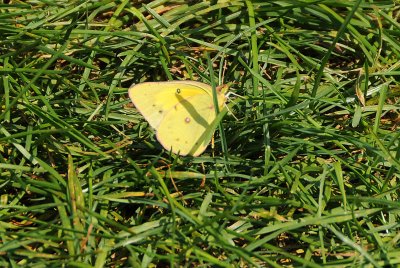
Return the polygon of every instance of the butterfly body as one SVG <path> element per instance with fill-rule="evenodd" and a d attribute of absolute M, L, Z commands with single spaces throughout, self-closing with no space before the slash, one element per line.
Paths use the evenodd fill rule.
<path fill-rule="evenodd" d="M 213 131 L 212 122 L 216 119 L 216 114 L 214 104 L 212 87 L 204 83 L 193 81 L 169 81 L 167 82 L 146 82 L 131 86 L 129 90 L 129 95 L 136 108 L 156 131 L 157 139 L 165 149 L 170 150 L 174 153 L 182 155 L 191 155 L 195 156 L 199 155 L 205 150 L 211 139 Z M 228 89 L 224 86 L 221 91 L 217 90 L 217 99 L 220 110 L 225 102 L 225 91 Z"/>

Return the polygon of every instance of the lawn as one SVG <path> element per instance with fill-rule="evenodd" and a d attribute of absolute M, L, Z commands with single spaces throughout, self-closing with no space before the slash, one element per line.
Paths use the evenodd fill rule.
<path fill-rule="evenodd" d="M 400 264 L 400 155 L 399 132 L 400 116 L 400 3 L 396 0 L 288 0 L 266 1 L 237 0 L 171 1 L 81 1 L 4 1 L 0 2 L 0 205 L 0 267 L 327 267 L 393 267 Z M 220 85 L 230 85 L 229 96 L 214 125 L 216 130 L 208 148 L 199 156 L 180 156 L 162 147 L 156 137 L 156 132 L 132 103 L 128 95 L 129 86 L 140 83 L 171 80 L 195 80 L 211 85 L 213 94 Z"/>

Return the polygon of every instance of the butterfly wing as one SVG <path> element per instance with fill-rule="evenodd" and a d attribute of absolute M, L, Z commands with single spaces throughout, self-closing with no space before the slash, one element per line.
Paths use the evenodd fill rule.
<path fill-rule="evenodd" d="M 196 86 L 192 86 L 188 88 L 184 81 L 173 81 L 171 82 L 147 82 L 138 84 L 131 86 L 128 92 L 131 99 L 135 106 L 153 128 L 157 129 L 159 124 L 163 119 L 168 111 L 179 102 L 177 93 L 180 89 L 185 87 L 185 91 L 180 95 L 184 98 L 186 98 L 200 94 L 204 94 L 204 90 Z"/>
<path fill-rule="evenodd" d="M 213 121 L 216 117 L 211 87 L 209 85 L 193 81 L 174 81 L 170 82 L 155 82 L 138 84 L 129 89 L 129 95 L 135 105 L 152 127 L 156 129 L 158 141 L 162 144 L 165 149 L 170 150 L 176 154 L 185 155 L 189 154 L 195 156 L 201 154 L 206 148 L 209 143 L 214 130 L 211 126 Z M 219 106 L 222 107 L 225 101 L 224 92 L 218 92 L 217 95 Z"/>
<path fill-rule="evenodd" d="M 211 137 L 207 132 L 213 132 L 215 129 L 210 129 L 212 121 L 215 119 L 215 109 L 213 106 L 212 99 L 206 94 L 193 96 L 187 99 L 183 99 L 170 110 L 166 115 L 164 119 L 160 124 L 157 130 L 157 138 L 163 147 L 177 154 L 184 155 L 191 155 L 196 156 L 202 153 L 206 148 L 210 141 Z"/>

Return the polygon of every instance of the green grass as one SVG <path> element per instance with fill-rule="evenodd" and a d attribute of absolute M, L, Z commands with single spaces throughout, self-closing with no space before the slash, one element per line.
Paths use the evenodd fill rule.
<path fill-rule="evenodd" d="M 400 6 L 398 1 L 325 0 L 237 1 L 108 1 L 4 1 L 0 6 L 0 81 L 1 85 L 0 142 L 0 266 L 5 267 L 277 267 L 378 267 L 399 265 L 400 163 L 399 129 L 400 71 Z M 233 82 L 231 91 L 243 97 L 234 97 L 229 104 L 230 112 L 222 119 L 220 130 L 215 133 L 215 143 L 197 158 L 170 155 L 156 140 L 154 132 L 130 102 L 126 90 L 134 82 L 194 79 L 216 85 Z"/>

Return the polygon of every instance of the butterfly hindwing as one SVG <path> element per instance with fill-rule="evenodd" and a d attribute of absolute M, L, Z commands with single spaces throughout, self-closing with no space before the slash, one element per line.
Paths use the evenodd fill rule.
<path fill-rule="evenodd" d="M 169 111 L 157 130 L 157 138 L 166 149 L 171 149 L 175 154 L 185 155 L 189 154 L 195 156 L 201 154 L 209 144 L 210 140 L 206 140 L 204 133 L 210 131 L 211 124 L 215 117 L 215 109 L 212 102 L 210 102 L 210 97 L 206 95 L 195 95 L 186 100 L 181 100 L 174 108 Z"/>

